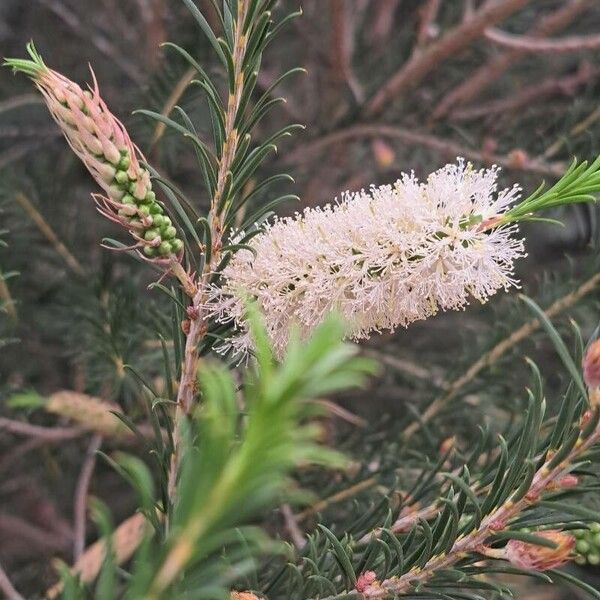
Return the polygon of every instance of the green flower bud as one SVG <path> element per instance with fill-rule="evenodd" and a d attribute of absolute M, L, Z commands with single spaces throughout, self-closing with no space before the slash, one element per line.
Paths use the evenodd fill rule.
<path fill-rule="evenodd" d="M 600 523 L 594 522 L 596 523 L 591 523 L 589 526 L 590 531 L 593 533 L 600 533 Z"/>
<path fill-rule="evenodd" d="M 593 544 L 599 548 L 600 550 L 600 533 L 596 533 L 595 535 L 594 533 L 592 540 Z"/>
<path fill-rule="evenodd" d="M 150 214 L 150 207 L 147 205 L 142 205 L 138 207 L 139 212 L 144 215 L 147 216 L 151 215 Z"/>
<path fill-rule="evenodd" d="M 586 540 L 582 539 L 577 542 L 576 547 L 577 552 L 584 554 L 585 554 L 590 551 L 591 547 L 589 543 Z"/>
<path fill-rule="evenodd" d="M 168 226 L 168 227 L 162 229 L 162 236 L 168 239 L 175 238 L 177 234 L 177 232 L 176 228 L 172 226 Z"/>
<path fill-rule="evenodd" d="M 156 256 L 156 250 L 154 247 L 150 246 L 144 246 L 143 251 L 145 255 L 149 257 L 153 257 Z"/>
<path fill-rule="evenodd" d="M 182 240 L 178 238 L 177 238 L 170 241 L 171 246 L 174 253 L 178 253 L 182 250 L 184 245 Z"/>
<path fill-rule="evenodd" d="M 131 205 L 135 205 L 135 199 L 129 194 L 125 194 L 121 200 L 122 203 L 125 204 Z"/>
<path fill-rule="evenodd" d="M 129 181 L 129 177 L 127 173 L 122 170 L 118 170 L 115 176 L 115 179 L 119 185 L 127 185 Z"/>
<path fill-rule="evenodd" d="M 154 202 L 156 201 L 156 197 L 155 193 L 151 190 L 149 190 L 146 195 L 145 200 L 148 202 Z"/>
<path fill-rule="evenodd" d="M 163 241 L 158 248 L 158 250 L 159 254 L 164 256 L 172 253 L 172 245 L 167 241 Z"/>
<path fill-rule="evenodd" d="M 595 553 L 591 553 L 587 555 L 587 560 L 589 564 L 594 565 L 599 565 L 600 563 L 600 554 Z"/>
<path fill-rule="evenodd" d="M 125 154 L 123 155 L 122 155 L 118 164 L 118 169 L 122 171 L 127 171 L 130 165 L 130 160 L 129 155 Z"/>
<path fill-rule="evenodd" d="M 160 233 L 158 229 L 153 228 L 147 230 L 144 235 L 144 239 L 147 241 L 152 241 L 157 238 L 160 237 Z"/>
<path fill-rule="evenodd" d="M 163 219 L 163 226 L 167 227 L 172 225 L 172 223 L 171 219 L 167 216 L 165 215 Z"/>
<path fill-rule="evenodd" d="M 576 556 L 575 560 L 576 564 L 580 565 L 584 565 L 587 564 L 587 561 L 585 557 L 581 556 Z"/>
<path fill-rule="evenodd" d="M 152 214 L 162 214 L 163 211 L 162 207 L 156 202 L 154 201 L 150 203 L 150 209 Z"/>
<path fill-rule="evenodd" d="M 165 225 L 164 220 L 165 217 L 161 214 L 157 214 L 153 216 L 153 221 L 154 225 L 158 227 L 162 227 Z"/>

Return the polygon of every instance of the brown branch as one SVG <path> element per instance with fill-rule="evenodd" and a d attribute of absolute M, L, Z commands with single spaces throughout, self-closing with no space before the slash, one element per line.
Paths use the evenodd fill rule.
<path fill-rule="evenodd" d="M 90 440 L 77 483 L 74 497 L 73 558 L 75 563 L 82 555 L 85 547 L 87 503 L 88 493 L 91 480 L 96 462 L 96 454 L 100 447 L 102 442 L 102 437 L 98 434 L 94 434 Z"/>
<path fill-rule="evenodd" d="M 535 159 L 530 159 L 521 151 L 516 151 L 506 156 L 491 155 L 483 152 L 469 149 L 450 141 L 444 140 L 435 136 L 393 126 L 374 124 L 365 124 L 350 127 L 321 137 L 302 145 L 288 153 L 286 157 L 286 162 L 302 162 L 311 156 L 326 149 L 330 146 L 354 139 L 378 137 L 385 137 L 399 139 L 403 142 L 425 147 L 435 151 L 447 157 L 455 158 L 461 156 L 485 164 L 496 164 L 505 168 L 558 177 L 564 173 L 564 165 L 557 163 L 548 163 Z"/>
<path fill-rule="evenodd" d="M 585 84 L 598 77 L 600 69 L 591 67 L 588 63 L 584 63 L 576 74 L 560 79 L 553 77 L 526 87 L 513 96 L 477 105 L 470 106 L 451 112 L 449 117 L 454 120 L 467 121 L 482 118 L 516 110 L 548 96 L 559 94 L 572 95 L 578 87 Z"/>
<path fill-rule="evenodd" d="M 510 50 L 493 57 L 478 69 L 465 81 L 457 86 L 448 93 L 444 97 L 433 110 L 433 118 L 438 119 L 444 116 L 459 104 L 463 104 L 473 99 L 486 87 L 497 80 L 506 70 L 514 65 L 526 53 L 521 50 Z M 549 15 L 543 18 L 530 29 L 529 35 L 535 37 L 543 37 L 557 32 L 569 25 L 574 19 L 590 5 L 590 0 L 572 0 Z"/>
<path fill-rule="evenodd" d="M 576 36 L 567 37 L 560 39 L 539 39 L 527 36 L 511 34 L 495 28 L 488 28 L 485 33 L 486 38 L 502 46 L 521 50 L 525 52 L 568 52 L 597 49 L 600 48 L 600 35 Z"/>
<path fill-rule="evenodd" d="M 13 586 L 7 574 L 0 564 L 0 589 L 4 594 L 6 600 L 25 600 L 23 596 L 21 596 Z"/>
<path fill-rule="evenodd" d="M 29 437 L 39 438 L 51 442 L 73 439 L 83 435 L 85 431 L 76 427 L 44 427 L 0 417 L 0 431 L 5 431 L 14 434 Z"/>
<path fill-rule="evenodd" d="M 429 42 L 432 36 L 432 28 L 439 11 L 441 4 L 441 0 L 427 0 L 419 10 L 419 27 L 418 27 L 416 43 L 413 52 L 418 52 L 422 50 L 425 45 Z"/>
<path fill-rule="evenodd" d="M 225 119 L 225 133 L 222 154 L 219 164 L 216 190 L 211 202 L 209 216 L 212 244 L 211 261 L 205 265 L 198 288 L 193 298 L 190 313 L 190 325 L 186 340 L 182 370 L 178 392 L 174 431 L 174 448 L 171 457 L 168 480 L 168 494 L 172 501 L 175 495 L 177 475 L 180 463 L 181 427 L 183 421 L 193 408 L 196 391 L 195 387 L 199 357 L 199 345 L 206 332 L 207 325 L 201 314 L 205 298 L 205 285 L 220 262 L 222 245 L 223 226 L 222 213 L 219 213 L 219 206 L 225 189 L 228 173 L 231 169 L 237 150 L 239 139 L 239 132 L 235 126 L 235 122 L 240 105 L 243 89 L 243 62 L 248 42 L 247 35 L 243 31 L 243 25 L 248 9 L 248 0 L 239 0 L 233 45 L 233 69 L 234 87 L 233 92 L 229 94 Z"/>
<path fill-rule="evenodd" d="M 434 69 L 442 62 L 466 47 L 472 42 L 484 34 L 485 29 L 503 20 L 528 4 L 531 0 L 495 0 L 486 3 L 468 20 L 450 30 L 437 41 L 433 43 L 422 52 L 414 54 L 384 85 L 367 103 L 364 112 L 366 117 L 373 118 L 382 112 L 387 104 L 408 90 L 416 86 Z"/>
<path fill-rule="evenodd" d="M 71 270 L 78 275 L 82 277 L 85 273 L 83 268 L 74 256 L 70 252 L 41 214 L 24 194 L 20 192 L 15 195 L 15 199 L 34 223 L 42 234 L 50 243 L 56 251 L 64 260 Z"/>

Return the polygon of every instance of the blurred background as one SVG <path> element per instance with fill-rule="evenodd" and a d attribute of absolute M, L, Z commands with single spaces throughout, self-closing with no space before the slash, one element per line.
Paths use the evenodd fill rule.
<path fill-rule="evenodd" d="M 283 83 L 278 93 L 287 98 L 255 134 L 260 139 L 289 122 L 305 123 L 306 131 L 283 143 L 263 171 L 289 172 L 296 181 L 288 190 L 302 199 L 283 208 L 287 213 L 331 201 L 342 192 L 394 181 L 404 171 L 413 170 L 421 177 L 461 155 L 478 166 L 500 165 L 502 186 L 518 183 L 528 192 L 560 175 L 573 157 L 594 158 L 600 150 L 600 2 L 594 0 L 304 0 L 302 17 L 293 21 L 270 48 L 256 87 L 263 92 L 287 69 L 300 65 L 307 71 Z M 170 317 L 165 301 L 145 287 L 156 278 L 149 266 L 100 247 L 101 239 L 121 234 L 97 214 L 90 197 L 96 186 L 66 144 L 29 81 L 0 70 L 0 237 L 7 245 L 0 248 L 0 400 L 29 389 L 44 395 L 64 388 L 97 395 L 135 411 L 137 380 L 128 365 L 153 378 L 162 359 L 156 331 L 169 335 Z M 349 412 L 332 419 L 329 435 L 351 454 L 370 457 L 356 472 L 333 478 L 324 491 L 315 473 L 303 474 L 305 484 L 326 495 L 385 468 L 394 469 L 396 433 L 411 428 L 434 399 L 448 396 L 443 410 L 431 413 L 412 442 L 435 457 L 440 439 L 466 450 L 479 423 L 487 422 L 500 429 L 520 408 L 528 375 L 521 356 L 531 354 L 544 367 L 550 402 L 559 400 L 561 374 L 543 337 L 528 330 L 499 354 L 492 349 L 531 319 L 512 294 L 459 314 L 445 314 L 397 333 L 372 338 L 362 351 L 380 361 L 383 371 L 372 389 L 337 400 Z M 170 40 L 182 45 L 216 78 L 219 72 L 209 47 L 182 1 L 174 0 L 0 0 L 0 49 L 3 56 L 25 56 L 25 44 L 32 38 L 48 65 L 80 83 L 91 81 L 88 65 L 93 65 L 104 99 L 126 126 L 153 166 L 177 183 L 199 207 L 208 207 L 192 147 L 177 135 L 132 112 L 139 107 L 170 115 L 177 104 L 188 112 L 200 133 L 211 131 L 208 112 L 187 63 L 160 44 Z M 101 442 L 55 417 L 0 405 L 0 561 L 16 585 L 32 597 L 53 580 L 51 558 L 74 559 L 74 540 L 81 535 L 81 517 L 74 516 L 90 449 Z M 568 331 L 568 316 L 576 319 L 587 333 L 596 325 L 599 291 L 588 282 L 597 273 L 598 209 L 586 207 L 567 209 L 556 215 L 566 227 L 538 224 L 525 227 L 530 257 L 519 266 L 523 286 L 544 308 L 562 299 L 567 309 L 558 324 Z M 111 468 L 98 461 L 89 489 L 109 503 L 117 522 L 132 512 L 135 500 Z M 521 589 L 523 599 L 572 597 L 575 592 L 536 583 Z M 355 505 L 331 507 L 345 519 L 361 506 L 358 492 Z M 593 586 L 598 582 L 595 566 L 576 567 Z M 282 12 L 298 8 L 298 2 L 285 0 L 276 9 Z M 196 0 L 211 21 L 211 2 Z M 84 538 L 92 542 L 96 532 L 84 530 Z M 310 529 L 309 513 L 301 525 Z"/>

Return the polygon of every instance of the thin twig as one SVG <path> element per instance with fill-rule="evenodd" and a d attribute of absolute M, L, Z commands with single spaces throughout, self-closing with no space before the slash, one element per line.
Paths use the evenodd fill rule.
<path fill-rule="evenodd" d="M 435 20 L 437 17 L 441 4 L 441 0 L 426 0 L 422 7 L 419 8 L 419 25 L 417 33 L 417 37 L 413 53 L 422 51 L 423 47 L 431 40 Z"/>
<path fill-rule="evenodd" d="M 366 104 L 364 113 L 367 118 L 373 118 L 382 112 L 388 103 L 399 97 L 403 93 L 416 86 L 434 69 L 442 62 L 466 47 L 472 42 L 483 35 L 485 29 L 503 20 L 528 4 L 532 0 L 496 0 L 485 4 L 468 20 L 450 30 L 438 40 L 422 51 L 413 55 L 394 75 L 389 78 L 383 86 Z"/>
<path fill-rule="evenodd" d="M 595 49 L 600 48 L 600 35 L 576 36 L 572 36 L 559 39 L 540 39 L 523 35 L 511 34 L 495 28 L 488 28 L 485 32 L 486 38 L 502 46 L 521 50 L 527 52 L 569 52 Z"/>
<path fill-rule="evenodd" d="M 13 420 L 4 417 L 0 417 L 0 431 L 5 431 L 17 435 L 28 437 L 33 437 L 43 439 L 47 441 L 59 441 L 73 439 L 83 435 L 85 431 L 76 427 L 48 427 L 40 426 Z"/>
<path fill-rule="evenodd" d="M 349 127 L 326 135 L 306 143 L 286 155 L 286 162 L 302 162 L 313 155 L 324 150 L 330 146 L 352 139 L 379 137 L 385 137 L 399 139 L 406 143 L 410 143 L 428 148 L 453 158 L 460 156 L 486 164 L 496 164 L 505 168 L 558 177 L 564 172 L 564 165 L 560 163 L 548 163 L 535 159 L 530 159 L 520 152 L 503 156 L 493 155 L 463 147 L 453 142 L 430 135 L 393 126 L 376 124 L 366 124 Z"/>
<path fill-rule="evenodd" d="M 103 437 L 99 434 L 95 434 L 91 437 L 77 483 L 74 498 L 73 557 L 74 563 L 80 558 L 85 548 L 86 526 L 87 500 L 89 488 L 95 465 L 97 452 L 100 448 Z"/>
<path fill-rule="evenodd" d="M 21 206 L 37 227 L 42 234 L 50 243 L 56 251 L 65 261 L 71 270 L 79 276 L 83 276 L 85 272 L 82 266 L 66 247 L 38 210 L 34 206 L 24 193 L 19 192 L 15 195 L 15 199 Z"/>
<path fill-rule="evenodd" d="M 600 73 L 600 69 L 591 67 L 588 63 L 584 63 L 576 74 L 560 79 L 553 77 L 526 87 L 513 96 L 485 103 L 466 107 L 450 113 L 450 119 L 465 121 L 492 116 L 502 113 L 513 111 L 554 94 L 563 94 L 570 95 L 574 93 L 576 88 L 597 78 Z"/>
<path fill-rule="evenodd" d="M 496 55 L 472 73 L 470 77 L 448 92 L 434 109 L 431 116 L 436 120 L 444 116 L 458 105 L 466 103 L 474 99 L 481 91 L 494 82 L 508 69 L 514 65 L 525 53 L 521 50 L 512 49 Z M 567 26 L 582 12 L 590 5 L 590 0 L 572 0 L 540 20 L 529 30 L 529 35 L 535 37 L 541 37 L 553 34 Z"/>
<path fill-rule="evenodd" d="M 13 586 L 7 574 L 0 564 L 0 589 L 4 594 L 6 600 L 25 600 L 23 596 L 21 596 Z"/>
<path fill-rule="evenodd" d="M 306 543 L 303 533 L 298 525 L 297 518 L 294 514 L 289 504 L 282 504 L 281 511 L 285 524 L 286 528 L 295 547 L 298 549 L 302 548 Z"/>

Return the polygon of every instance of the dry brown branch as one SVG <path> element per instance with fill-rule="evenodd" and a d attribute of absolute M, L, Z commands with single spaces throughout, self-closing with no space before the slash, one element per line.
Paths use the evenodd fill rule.
<path fill-rule="evenodd" d="M 289 504 L 284 504 L 281 508 L 281 512 L 285 522 L 285 526 L 294 545 L 298 549 L 302 548 L 305 544 L 305 539 L 303 533 L 298 525 L 297 518 L 294 514 Z"/>
<path fill-rule="evenodd" d="M 306 143 L 296 149 L 289 152 L 286 157 L 286 162 L 303 162 L 331 146 L 354 139 L 378 137 L 385 137 L 399 139 L 406 143 L 422 146 L 428 148 L 453 159 L 460 156 L 485 164 L 496 164 L 505 168 L 558 177 L 564 172 L 564 165 L 560 163 L 548 163 L 535 159 L 528 158 L 523 151 L 517 150 L 506 156 L 493 155 L 479 151 L 466 148 L 455 143 L 427 134 L 392 126 L 373 124 L 365 124 L 346 128 Z"/>
<path fill-rule="evenodd" d="M 64 550 L 67 542 L 66 536 L 57 534 L 57 531 L 50 531 L 41 529 L 22 519 L 13 515 L 4 513 L 0 513 L 0 533 L 1 539 L 10 539 L 14 538 L 18 539 L 21 543 L 34 545 L 37 550 L 44 552 L 60 552 Z"/>
<path fill-rule="evenodd" d="M 82 277 L 85 273 L 82 266 L 66 247 L 38 210 L 34 206 L 24 193 L 19 192 L 15 195 L 15 199 L 34 223 L 42 234 L 50 243 L 73 272 Z"/>
<path fill-rule="evenodd" d="M 8 576 L 0 564 L 0 589 L 4 594 L 6 600 L 25 600 L 23 596 L 21 596 L 13 586 Z"/>
<path fill-rule="evenodd" d="M 600 69 L 591 67 L 588 63 L 584 63 L 578 73 L 559 79 L 552 77 L 522 89 L 515 95 L 482 104 L 470 106 L 451 112 L 449 117 L 454 120 L 467 121 L 517 110 L 545 97 L 558 94 L 572 95 L 578 87 L 596 79 L 600 73 Z"/>
<path fill-rule="evenodd" d="M 600 48 L 600 35 L 576 36 L 567 37 L 560 39 L 540 39 L 528 36 L 511 34 L 495 28 L 488 28 L 485 33 L 486 38 L 502 46 L 521 50 L 525 52 L 569 52 L 595 49 Z"/>
<path fill-rule="evenodd" d="M 338 83 L 345 83 L 351 91 L 357 103 L 362 103 L 364 100 L 364 93 L 352 70 L 352 37 L 349 25 L 350 16 L 348 12 L 348 5 L 346 0 L 331 0 L 330 6 L 332 30 L 331 51 L 331 69 L 334 80 Z"/>
<path fill-rule="evenodd" d="M 111 538 L 111 549 L 114 554 L 114 560 L 116 564 L 121 565 L 131 558 L 141 542 L 145 534 L 149 532 L 149 527 L 145 518 L 142 514 L 136 514 L 127 519 L 116 528 Z M 104 540 L 99 540 L 87 548 L 71 569 L 72 575 L 78 575 L 83 583 L 89 583 L 96 578 L 101 568 L 106 553 L 106 544 Z M 59 581 L 46 592 L 46 598 L 50 599 L 57 598 L 62 591 L 63 585 Z"/>
<path fill-rule="evenodd" d="M 102 437 L 98 434 L 94 434 L 90 440 L 84 460 L 77 483 L 74 496 L 73 555 L 74 563 L 80 558 L 85 548 L 86 524 L 87 502 L 89 488 L 96 461 L 96 454 L 100 447 L 102 442 Z"/>
<path fill-rule="evenodd" d="M 493 57 L 478 69 L 465 81 L 446 94 L 433 111 L 433 118 L 438 119 L 444 116 L 459 104 L 463 104 L 475 98 L 482 90 L 495 81 L 509 68 L 513 66 L 526 53 L 521 50 L 512 49 Z M 544 37 L 557 32 L 569 25 L 572 21 L 590 5 L 590 0 L 572 0 L 565 5 L 543 18 L 530 29 L 529 35 L 535 37 Z"/>
<path fill-rule="evenodd" d="M 441 0 L 427 0 L 419 10 L 419 25 L 415 47 L 413 51 L 421 51 L 424 46 L 429 42 L 432 37 L 432 30 L 441 5 Z"/>
<path fill-rule="evenodd" d="M 426 76 L 442 62 L 466 47 L 472 42 L 483 35 L 484 31 L 491 26 L 502 21 L 525 6 L 531 0 L 496 0 L 486 3 L 469 19 L 450 30 L 439 39 L 421 52 L 415 54 L 394 74 L 366 104 L 364 111 L 365 117 L 372 118 L 381 113 L 389 102 L 398 97 L 403 93 L 419 84 Z"/>
<path fill-rule="evenodd" d="M 76 427 L 44 427 L 0 417 L 0 431 L 5 431 L 17 435 L 38 438 L 48 441 L 60 441 L 72 439 L 82 436 L 84 431 Z"/>
<path fill-rule="evenodd" d="M 372 16 L 366 35 L 370 45 L 374 45 L 378 51 L 384 48 L 385 43 L 394 27 L 394 15 L 400 4 L 400 0 L 379 0 L 374 3 L 366 0 L 366 8 Z"/>

